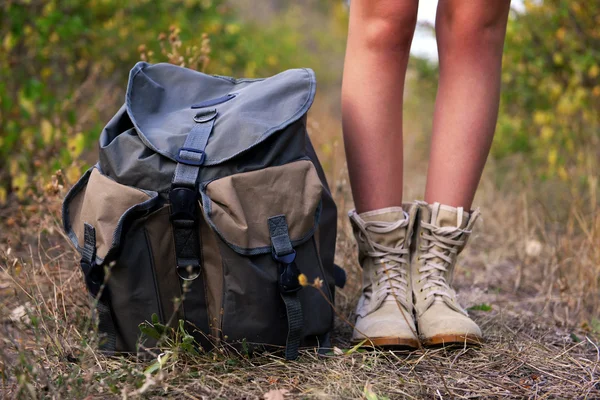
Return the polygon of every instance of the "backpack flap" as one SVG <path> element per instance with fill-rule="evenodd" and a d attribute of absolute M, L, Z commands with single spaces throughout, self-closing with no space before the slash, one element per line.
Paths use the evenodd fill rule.
<path fill-rule="evenodd" d="M 299 245 L 312 237 L 318 225 L 322 188 L 321 182 L 311 161 L 302 160 L 282 166 L 272 167 L 266 169 L 233 175 L 213 181 L 204 186 L 202 193 L 203 210 L 207 221 L 224 242 L 236 252 L 245 255 L 271 253 L 272 246 L 268 223 L 269 218 L 278 215 L 286 215 L 292 245 Z"/>
<path fill-rule="evenodd" d="M 205 148 L 202 163 L 204 168 L 221 164 L 246 152 L 304 117 L 313 102 L 316 86 L 314 73 L 309 69 L 292 69 L 266 79 L 236 79 L 210 75 L 169 64 L 149 64 L 141 61 L 131 71 L 126 96 L 126 103 L 104 129 L 100 138 L 100 167 L 105 174 L 129 185 L 160 191 L 167 190 L 181 151 L 189 134 L 197 123 L 196 116 L 212 109 L 217 113 L 212 131 Z M 297 146 L 298 158 L 303 154 L 304 146 Z"/>
<path fill-rule="evenodd" d="M 305 115 L 312 103 L 316 88 L 314 73 L 308 69 L 289 70 L 269 78 L 252 80 L 227 78 L 207 75 L 196 71 L 167 64 L 151 65 L 141 61 L 131 70 L 126 97 L 127 111 L 141 139 L 147 147 L 172 160 L 176 160 L 188 134 L 195 124 L 194 118 L 202 108 L 215 108 L 218 113 L 211 139 L 207 145 L 204 165 L 213 165 L 221 163 L 251 148 L 273 134 Z"/>

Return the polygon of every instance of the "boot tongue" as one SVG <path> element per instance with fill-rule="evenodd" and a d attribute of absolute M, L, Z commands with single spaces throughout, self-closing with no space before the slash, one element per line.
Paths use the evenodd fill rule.
<path fill-rule="evenodd" d="M 433 225 L 440 227 L 457 227 L 463 229 L 465 228 L 468 222 L 469 218 L 469 213 L 462 210 L 462 208 L 455 208 L 450 206 L 442 205 L 439 203 L 435 203 L 432 207 L 432 213 L 431 220 Z"/>
<path fill-rule="evenodd" d="M 359 214 L 359 217 L 365 222 L 383 222 L 389 224 L 393 224 L 406 218 L 402 207 L 392 207 L 388 208 L 372 211 Z M 404 242 L 406 233 L 406 228 L 398 228 L 386 233 L 378 233 L 374 231 L 378 228 L 374 226 L 368 230 L 369 237 L 375 242 L 383 246 L 394 248 L 399 247 Z"/>
<path fill-rule="evenodd" d="M 465 228 L 469 219 L 469 213 L 464 212 L 462 208 L 456 208 L 438 203 L 434 203 L 431 207 L 431 224 L 438 227 L 451 228 Z M 439 276 L 444 275 L 448 281 L 449 276 L 448 272 L 444 273 L 436 270 L 433 274 L 435 276 Z M 432 262 L 443 265 L 446 262 L 437 257 L 432 259 Z M 443 302 L 445 301 L 443 297 L 436 296 L 434 302 Z M 438 246 L 434 246 L 435 249 L 440 252 L 445 253 L 446 251 Z"/>

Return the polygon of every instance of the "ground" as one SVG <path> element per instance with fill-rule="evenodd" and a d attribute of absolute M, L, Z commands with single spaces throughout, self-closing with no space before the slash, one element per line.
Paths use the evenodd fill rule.
<path fill-rule="evenodd" d="M 459 259 L 455 280 L 461 301 L 482 329 L 487 342 L 480 348 L 422 349 L 413 352 L 367 351 L 352 348 L 349 342 L 354 307 L 359 295 L 360 271 L 346 213 L 351 207 L 351 198 L 339 140 L 328 142 L 318 135 L 338 122 L 320 120 L 318 115 L 311 119 L 312 136 L 324 159 L 339 208 L 339 234 L 336 261 L 348 270 L 349 283 L 337 293 L 337 315 L 334 336 L 335 352 L 323 357 L 310 350 L 303 351 L 300 360 L 288 363 L 273 355 L 245 357 L 224 348 L 208 354 L 192 355 L 175 346 L 159 350 L 154 361 L 105 357 L 95 351 L 93 328 L 89 318 L 89 307 L 75 253 L 60 230 L 60 202 L 66 190 L 59 175 L 26 205 L 13 204 L 0 210 L 0 391 L 7 397 L 30 398 L 224 398 L 247 399 L 340 398 L 600 398 L 599 376 L 600 352 L 597 346 L 597 331 L 588 320 L 589 302 L 578 288 L 590 288 L 584 280 L 593 281 L 597 251 L 586 235 L 576 236 L 566 222 L 550 213 L 528 185 L 519 184 L 493 162 L 488 165 L 476 201 L 484 213 L 467 248 Z M 419 198 L 424 186 L 425 166 L 421 141 L 407 138 L 406 198 Z M 567 270 L 583 284 L 575 287 L 565 276 Z"/>

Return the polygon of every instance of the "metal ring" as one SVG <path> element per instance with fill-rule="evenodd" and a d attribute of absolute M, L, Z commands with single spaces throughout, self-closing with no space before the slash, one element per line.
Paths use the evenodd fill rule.
<path fill-rule="evenodd" d="M 192 281 L 196 279 L 200 276 L 201 272 L 201 267 L 199 266 L 192 266 L 182 267 L 178 266 L 177 269 L 178 276 L 183 280 L 186 281 Z M 186 276 L 182 275 L 184 270 L 187 275 Z"/>
<path fill-rule="evenodd" d="M 216 117 L 218 113 L 216 109 L 211 109 L 209 110 L 204 110 L 197 113 L 193 118 L 195 122 L 200 123 L 204 123 L 210 121 Z"/>

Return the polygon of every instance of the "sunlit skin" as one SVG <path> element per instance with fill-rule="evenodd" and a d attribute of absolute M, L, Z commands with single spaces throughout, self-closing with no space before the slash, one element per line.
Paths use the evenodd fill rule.
<path fill-rule="evenodd" d="M 440 0 L 437 8 L 436 29 L 440 67 L 439 85 L 433 118 L 433 130 L 425 199 L 430 204 L 434 202 L 470 209 L 492 141 L 498 112 L 502 52 L 510 4 L 510 0 Z M 410 48 L 416 23 L 418 0 L 353 0 L 351 4 L 349 30 L 342 89 L 342 105 L 344 137 L 352 190 L 356 208 L 359 213 L 402 204 L 403 167 L 402 112 L 404 84 Z"/>

